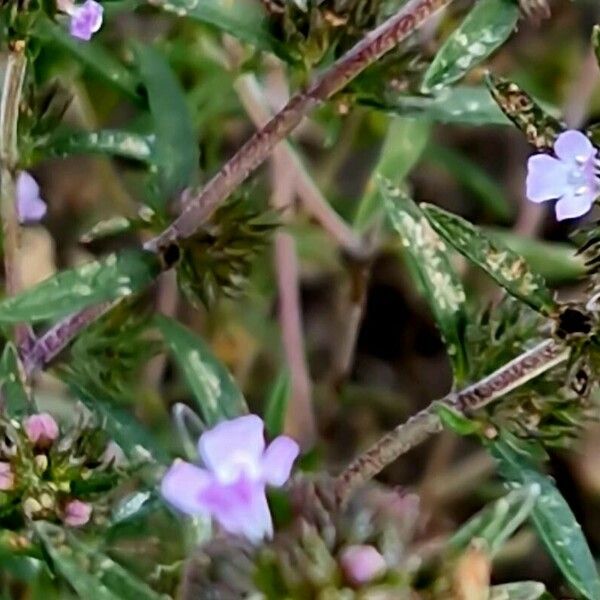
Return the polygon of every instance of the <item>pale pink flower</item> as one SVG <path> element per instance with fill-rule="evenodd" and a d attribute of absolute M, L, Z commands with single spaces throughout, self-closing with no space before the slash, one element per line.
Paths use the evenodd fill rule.
<path fill-rule="evenodd" d="M 10 464 L 6 462 L 0 462 L 0 491 L 6 491 L 11 490 L 14 486 L 14 475 L 11 468 Z"/>
<path fill-rule="evenodd" d="M 44 200 L 40 196 L 40 190 L 39 186 L 33 177 L 26 171 L 22 171 L 17 175 L 16 186 L 16 208 L 18 219 L 21 224 L 32 223 L 37 223 L 44 217 L 47 211 L 47 206 Z"/>
<path fill-rule="evenodd" d="M 39 447 L 49 447 L 59 435 L 59 429 L 57 424 L 53 417 L 47 413 L 39 413 L 26 418 L 23 424 L 26 435 L 32 443 Z"/>
<path fill-rule="evenodd" d="M 266 537 L 271 537 L 273 532 L 272 520 L 265 493 L 266 485 L 281 486 L 288 480 L 293 463 L 299 452 L 298 443 L 286 436 L 278 436 L 265 450 L 264 429 L 263 421 L 256 415 L 249 415 L 222 422 L 212 429 L 202 434 L 198 443 L 198 450 L 204 468 L 179 460 L 172 465 L 162 480 L 161 493 L 168 502 L 182 512 L 192 515 L 206 515 L 216 520 L 226 532 L 243 536 L 255 543 Z"/>
<path fill-rule="evenodd" d="M 345 577 L 353 585 L 358 586 L 366 584 L 382 576 L 387 571 L 387 566 L 384 557 L 371 545 L 353 545 L 343 549 L 340 559 L 340 563 Z"/>
<path fill-rule="evenodd" d="M 84 41 L 89 41 L 93 35 L 101 28 L 103 21 L 103 14 L 104 10 L 101 4 L 94 0 L 86 0 L 82 5 L 77 5 L 71 0 L 57 0 L 57 8 L 70 16 L 70 32 L 71 36 Z"/>
<path fill-rule="evenodd" d="M 64 510 L 63 520 L 66 525 L 73 527 L 81 527 L 89 522 L 92 512 L 92 506 L 88 503 L 77 500 L 73 500 L 68 502 Z"/>

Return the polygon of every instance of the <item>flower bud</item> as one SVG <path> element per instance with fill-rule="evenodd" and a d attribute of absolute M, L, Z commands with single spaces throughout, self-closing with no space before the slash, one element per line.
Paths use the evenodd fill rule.
<path fill-rule="evenodd" d="M 24 422 L 24 429 L 29 440 L 36 446 L 42 448 L 46 448 L 50 446 L 59 435 L 59 431 L 57 423 L 51 415 L 47 413 L 40 413 L 29 417 Z"/>
<path fill-rule="evenodd" d="M 368 583 L 384 574 L 387 570 L 387 566 L 384 558 L 372 545 L 354 545 L 346 548 L 341 554 L 340 561 L 343 572 L 347 580 L 353 585 L 358 586 Z"/>
<path fill-rule="evenodd" d="M 92 506 L 88 503 L 77 500 L 71 500 L 65 507 L 63 519 L 64 523 L 72 527 L 79 527 L 85 525 L 90 519 L 92 511 Z"/>

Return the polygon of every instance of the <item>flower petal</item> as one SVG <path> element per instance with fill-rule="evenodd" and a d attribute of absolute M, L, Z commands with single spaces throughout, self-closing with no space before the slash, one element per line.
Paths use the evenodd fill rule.
<path fill-rule="evenodd" d="M 238 479 L 241 471 L 258 480 L 260 473 L 261 460 L 265 445 L 263 429 L 264 429 L 263 421 L 256 415 L 247 415 L 231 420 L 221 422 L 212 429 L 203 433 L 200 437 L 198 444 L 198 451 L 205 465 L 209 469 L 223 482 L 229 483 Z"/>
<path fill-rule="evenodd" d="M 293 464 L 299 453 L 299 446 L 293 439 L 287 436 L 278 436 L 270 444 L 264 454 L 262 462 L 263 479 L 267 483 L 274 486 L 281 486 L 288 480 Z"/>
<path fill-rule="evenodd" d="M 84 4 L 74 8 L 69 11 L 71 15 L 70 30 L 70 34 L 74 37 L 85 41 L 89 41 L 94 33 L 98 31 L 102 25 L 103 19 L 103 6 L 94 0 L 87 0 Z"/>
<path fill-rule="evenodd" d="M 260 482 L 252 481 L 248 478 L 243 476 L 232 484 L 222 484 L 216 480 L 200 494 L 200 503 L 205 507 L 205 512 L 211 515 L 221 526 L 224 530 L 234 535 L 239 535 L 247 538 L 254 543 L 261 541 L 266 536 L 272 536 L 273 528 L 270 511 L 267 503 L 264 485 Z"/>
<path fill-rule="evenodd" d="M 34 178 L 27 171 L 23 171 L 18 174 L 16 185 L 16 207 L 18 219 L 22 223 L 29 223 L 38 222 L 46 213 L 47 208 L 46 204 L 39 196 L 40 188 Z"/>
<path fill-rule="evenodd" d="M 213 480 L 209 472 L 196 466 L 184 461 L 176 460 L 163 477 L 161 484 L 161 494 L 165 500 L 182 512 L 188 514 L 193 515 L 206 513 L 205 505 L 201 500 L 202 493 L 210 486 Z"/>
<path fill-rule="evenodd" d="M 588 138 L 582 132 L 575 130 L 569 130 L 560 134 L 557 138 L 554 145 L 554 149 L 556 156 L 562 160 L 570 162 L 577 159 L 584 160 L 591 158 L 596 154 L 596 150 Z"/>
<path fill-rule="evenodd" d="M 556 217 L 558 221 L 579 217 L 590 211 L 595 199 L 594 192 L 584 194 L 576 194 L 570 193 L 565 195 L 559 199 L 555 206 Z"/>
<path fill-rule="evenodd" d="M 537 154 L 530 157 L 528 161 L 528 172 L 526 182 L 526 195 L 529 200 L 537 203 L 561 197 L 568 191 L 568 178 L 569 168 L 563 163 L 555 158 L 545 154 Z"/>

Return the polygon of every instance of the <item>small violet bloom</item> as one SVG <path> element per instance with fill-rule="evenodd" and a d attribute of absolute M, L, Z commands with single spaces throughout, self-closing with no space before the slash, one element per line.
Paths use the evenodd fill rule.
<path fill-rule="evenodd" d="M 77 500 L 71 500 L 65 507 L 63 518 L 65 524 L 72 527 L 80 527 L 86 524 L 90 519 L 92 511 L 92 507 L 90 504 Z"/>
<path fill-rule="evenodd" d="M 256 415 L 248 415 L 220 423 L 201 435 L 198 444 L 198 450 L 204 469 L 179 459 L 170 467 L 162 480 L 161 493 L 168 502 L 185 514 L 211 516 L 226 532 L 243 536 L 255 543 L 273 535 L 273 526 L 265 492 L 265 485 L 281 486 L 288 480 L 293 463 L 299 452 L 298 443 L 286 436 L 279 436 L 265 449 L 263 421 Z"/>
<path fill-rule="evenodd" d="M 87 0 L 81 5 L 75 5 L 73 0 L 57 0 L 57 5 L 60 10 L 70 16 L 70 34 L 74 37 L 85 41 L 89 41 L 93 35 L 101 28 L 103 21 L 103 9 L 102 5 L 94 0 Z"/>
<path fill-rule="evenodd" d="M 6 491 L 11 490 L 14 486 L 14 475 L 11 468 L 10 464 L 6 462 L 0 462 L 0 491 Z"/>
<path fill-rule="evenodd" d="M 555 158 L 543 153 L 529 157 L 526 184 L 526 195 L 529 200 L 538 203 L 558 198 L 555 208 L 557 220 L 562 220 L 582 216 L 590 210 L 595 200 L 600 194 L 600 182 L 596 170 L 596 161 L 597 151 L 587 137 L 581 132 L 569 129 L 558 136 L 554 145 Z"/>
<path fill-rule="evenodd" d="M 370 545 L 354 545 L 346 548 L 342 553 L 340 558 L 340 562 L 344 575 L 349 582 L 356 586 L 364 585 L 383 575 L 387 571 L 387 566 L 384 557 L 378 552 L 376 548 Z"/>
<path fill-rule="evenodd" d="M 47 209 L 46 203 L 41 199 L 39 186 L 33 177 L 27 171 L 23 171 L 18 174 L 16 182 L 16 206 L 18 219 L 21 224 L 38 222 L 45 216 Z"/>
<path fill-rule="evenodd" d="M 59 435 L 59 429 L 57 424 L 53 417 L 47 413 L 39 413 L 26 418 L 23 424 L 26 435 L 33 444 L 39 447 L 49 447 Z"/>

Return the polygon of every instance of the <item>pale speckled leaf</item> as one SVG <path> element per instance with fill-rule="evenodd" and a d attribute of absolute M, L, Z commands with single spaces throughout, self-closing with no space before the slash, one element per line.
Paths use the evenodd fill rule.
<path fill-rule="evenodd" d="M 470 125 L 510 125 L 510 121 L 503 113 L 492 98 L 488 90 L 480 86 L 458 86 L 444 88 L 434 95 L 414 96 L 401 95 L 383 100 L 379 98 L 367 97 L 358 97 L 358 102 L 384 111 L 406 117 L 416 117 L 434 122 L 463 124 Z"/>
<path fill-rule="evenodd" d="M 283 44 L 273 36 L 269 31 L 267 15 L 260 3 L 254 0 L 149 0 L 150 4 L 181 17 L 185 17 L 217 28 L 243 41 L 255 46 L 259 49 L 275 53 L 281 58 L 286 59 L 290 57 Z"/>
<path fill-rule="evenodd" d="M 433 61 L 425 73 L 422 86 L 423 91 L 427 92 L 437 87 L 446 86 L 460 79 L 471 69 L 483 61 L 508 39 L 511 33 L 515 29 L 519 16 L 519 7 L 516 1 L 510 0 L 478 0 L 461 25 L 450 35 L 436 55 Z"/>
<path fill-rule="evenodd" d="M 445 342 L 447 351 L 453 366 L 455 382 L 462 382 L 468 371 L 467 353 L 464 344 L 464 336 L 467 320 L 465 307 L 466 297 L 461 281 L 449 261 L 449 253 L 446 245 L 433 230 L 419 208 L 406 194 L 388 180 L 380 178 L 379 188 L 386 212 L 394 228 L 400 236 L 404 250 L 403 256 L 410 261 L 411 270 L 430 306 Z"/>
<path fill-rule="evenodd" d="M 116 235 L 130 231 L 134 227 L 135 222 L 125 217 L 117 216 L 99 222 L 97 223 L 80 236 L 80 242 L 86 244 L 99 239 Z"/>
<path fill-rule="evenodd" d="M 105 154 L 145 162 L 153 162 L 154 137 L 141 135 L 121 130 L 102 130 L 97 132 L 81 132 L 61 133 L 49 140 L 44 149 L 50 156 L 62 157 L 80 154 Z"/>
<path fill-rule="evenodd" d="M 16 348 L 12 343 L 7 343 L 2 354 L 0 361 L 0 392 L 3 409 L 6 415 L 10 418 L 19 418 L 28 413 L 32 405 L 29 399 L 22 381 L 22 369 Z"/>
<path fill-rule="evenodd" d="M 174 320 L 158 314 L 155 321 L 185 378 L 195 399 L 205 424 L 210 428 L 221 420 L 234 418 L 243 414 L 247 413 L 247 407 L 242 394 L 228 370 L 217 359 L 204 341 L 190 330 L 184 327 Z"/>
<path fill-rule="evenodd" d="M 547 315 L 552 314 L 556 307 L 552 292 L 548 289 L 542 276 L 532 271 L 522 257 L 500 244 L 498 240 L 492 241 L 479 229 L 464 219 L 433 205 L 422 204 L 421 208 L 434 229 L 452 246 L 472 262 L 484 270 L 511 295 L 526 303 L 538 312 Z"/>
<path fill-rule="evenodd" d="M 538 484 L 534 483 L 513 491 L 489 505 L 473 517 L 456 532 L 449 540 L 448 547 L 455 552 L 460 552 L 466 549 L 475 538 L 486 541 L 486 547 L 492 556 L 498 552 L 506 542 L 516 531 L 530 515 L 542 490 Z"/>
<path fill-rule="evenodd" d="M 551 479 L 537 471 L 526 454 L 519 451 L 504 435 L 488 444 L 492 454 L 498 461 L 501 474 L 514 485 L 538 485 L 541 491 L 531 514 L 532 521 L 541 540 L 563 575 L 572 587 L 589 600 L 597 600 L 600 596 L 600 580 L 594 558 L 579 524 L 566 501 Z"/>
<path fill-rule="evenodd" d="M 41 521 L 35 524 L 35 530 L 46 551 L 50 556 L 55 569 L 75 590 L 81 598 L 103 600 L 159 600 L 165 597 L 157 593 L 105 554 L 83 542 L 72 532 L 53 524 Z"/>
<path fill-rule="evenodd" d="M 354 220 L 354 225 L 358 230 L 363 230 L 371 224 L 382 211 L 383 207 L 378 187 L 378 177 L 384 177 L 390 180 L 394 185 L 400 185 L 416 164 L 428 143 L 430 134 L 430 125 L 424 121 L 415 119 L 395 118 L 390 122 L 377 164 L 366 187 L 365 193 L 358 206 Z"/>
<path fill-rule="evenodd" d="M 490 590 L 489 600 L 540 600 L 546 591 L 544 584 L 533 581 L 518 582 L 493 586 Z"/>
<path fill-rule="evenodd" d="M 97 304 L 129 295 L 149 285 L 162 270 L 158 255 L 141 250 L 133 250 L 111 255 L 102 260 L 90 262 L 72 269 L 63 271 L 12 297 L 0 301 L 0 324 L 12 324 L 22 322 L 36 322 L 58 318 Z"/>

